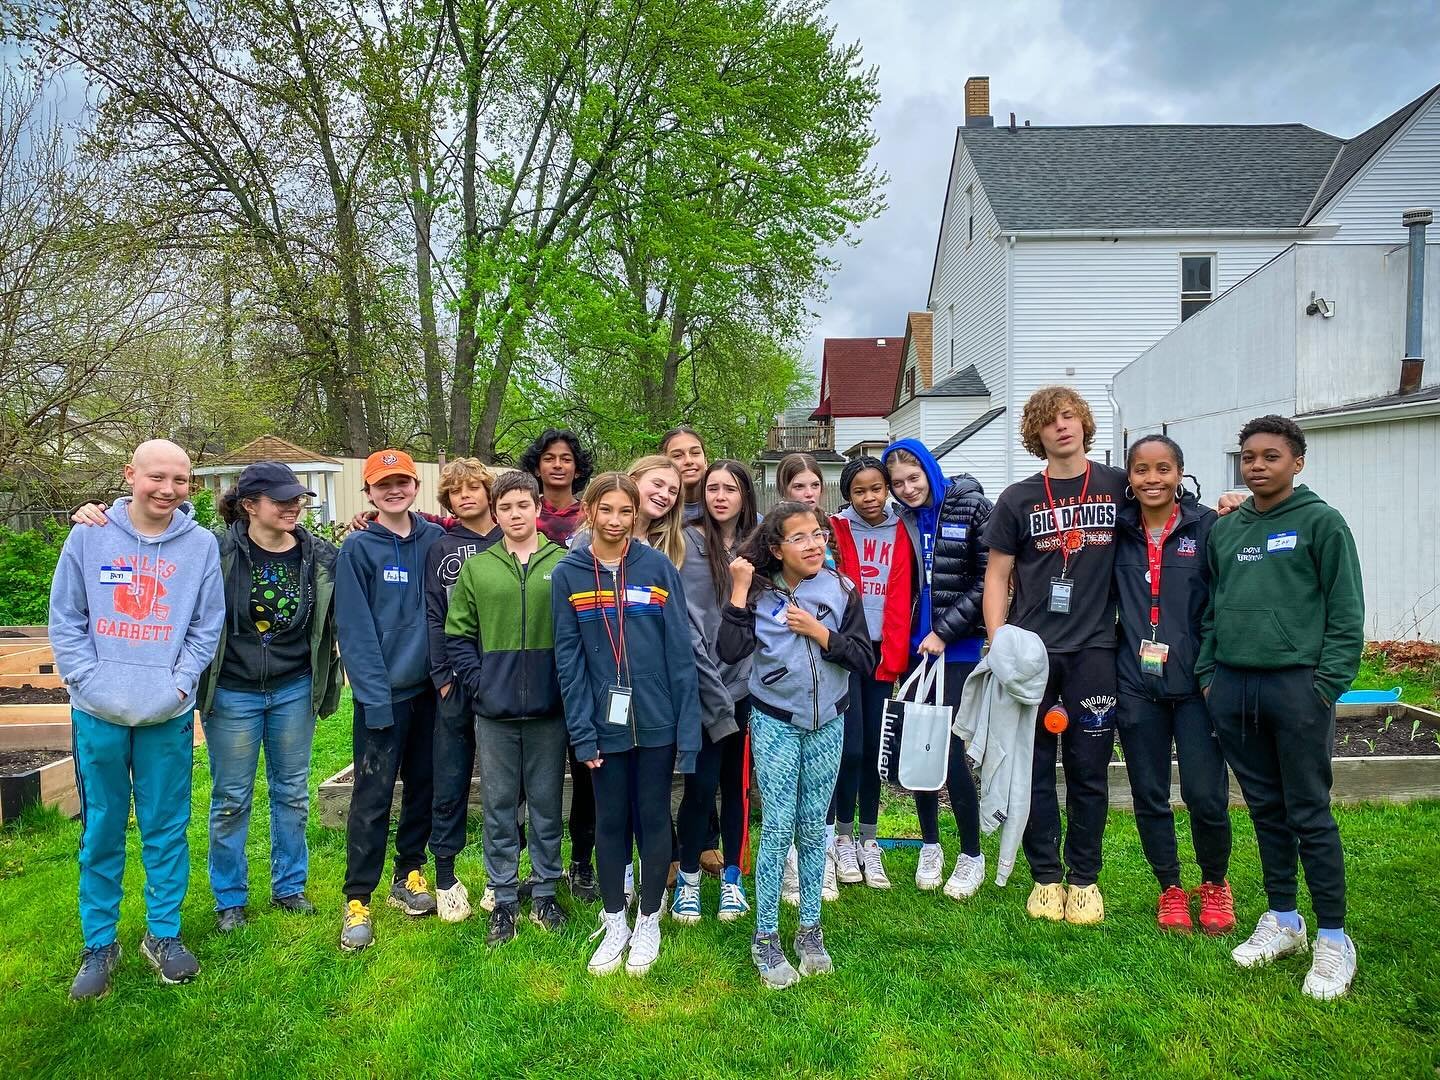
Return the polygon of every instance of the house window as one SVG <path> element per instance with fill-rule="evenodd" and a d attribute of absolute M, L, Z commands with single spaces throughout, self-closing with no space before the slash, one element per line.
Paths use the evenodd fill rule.
<path fill-rule="evenodd" d="M 1230 490 L 1242 490 L 1246 487 L 1241 467 L 1241 455 L 1239 450 L 1226 453 L 1228 486 Z"/>
<path fill-rule="evenodd" d="M 907 400 L 915 396 L 915 369 L 911 368 L 906 371 L 905 388 L 905 392 Z"/>
<path fill-rule="evenodd" d="M 973 243 L 974 237 L 974 226 L 975 222 L 974 213 L 974 189 L 971 185 L 966 192 L 967 228 L 967 243 Z"/>
<path fill-rule="evenodd" d="M 1182 322 L 1207 306 L 1214 299 L 1214 255 L 1181 255 L 1181 290 L 1180 301 Z"/>

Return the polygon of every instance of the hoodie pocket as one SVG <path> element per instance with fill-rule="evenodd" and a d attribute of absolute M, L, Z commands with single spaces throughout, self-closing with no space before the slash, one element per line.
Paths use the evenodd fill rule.
<path fill-rule="evenodd" d="M 382 630 L 380 642 L 382 656 L 392 690 L 408 688 L 425 681 L 428 677 L 428 632 L 424 622 L 416 622 Z"/>
<path fill-rule="evenodd" d="M 72 703 L 77 707 L 102 719 L 125 726 L 146 726 L 164 722 L 182 713 L 191 702 L 180 697 L 173 672 L 168 667 L 107 660 L 98 665 L 97 670 L 80 685 L 72 689 Z"/>
<path fill-rule="evenodd" d="M 774 686 L 790 673 L 788 667 L 782 667 L 762 675 L 760 680 L 764 686 Z"/>
<path fill-rule="evenodd" d="M 1215 634 L 1222 643 L 1220 651 L 1241 667 L 1260 666 L 1259 660 L 1278 666 L 1302 663 L 1295 643 L 1273 610 L 1268 608 L 1253 609 L 1227 607 L 1216 613 Z"/>

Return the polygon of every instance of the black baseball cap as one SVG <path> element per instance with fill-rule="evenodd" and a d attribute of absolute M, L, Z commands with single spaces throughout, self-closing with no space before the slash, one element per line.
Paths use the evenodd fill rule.
<path fill-rule="evenodd" d="M 247 466 L 241 473 L 237 481 L 237 495 L 243 499 L 263 494 L 277 502 L 285 502 L 302 495 L 316 497 L 317 493 L 306 488 L 286 464 L 275 461 L 262 461 Z"/>

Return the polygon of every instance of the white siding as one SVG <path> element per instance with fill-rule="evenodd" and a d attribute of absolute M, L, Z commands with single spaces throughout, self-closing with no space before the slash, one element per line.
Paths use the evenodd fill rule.
<path fill-rule="evenodd" d="M 939 461 L 943 471 L 948 477 L 962 472 L 971 474 L 980 482 L 987 496 L 993 501 L 1007 484 L 1004 478 L 1004 450 L 1007 431 L 1003 414 Z"/>
<path fill-rule="evenodd" d="M 875 417 L 837 417 L 834 421 L 834 449 L 843 454 L 852 446 L 863 441 L 879 441 L 887 439 L 889 430 L 886 420 L 882 415 Z"/>
<path fill-rule="evenodd" d="M 933 335 L 934 382 L 939 383 L 950 374 L 973 363 L 993 393 L 1003 386 L 1005 361 L 1005 253 L 999 233 L 999 224 L 963 143 L 957 138 L 947 205 L 943 211 L 940 254 L 929 301 L 930 310 L 934 312 Z M 966 192 L 974 189 L 974 239 L 969 239 Z"/>
<path fill-rule="evenodd" d="M 1072 240 L 1020 242 L 1013 251 L 1013 382 L 1006 401 L 996 395 L 994 403 L 1008 405 L 1004 420 L 1016 446 L 1022 407 L 1030 392 L 1049 384 L 1073 385 L 1089 402 L 1098 424 L 1092 457 L 1102 461 L 1114 443 L 1107 387 L 1116 373 L 1180 324 L 1180 255 L 1214 253 L 1216 291 L 1228 289 L 1289 245 L 1286 240 L 1219 241 L 1121 238 L 1114 241 Z M 1009 481 L 1030 473 L 1032 463 L 1022 451 L 1016 450 Z"/>
<path fill-rule="evenodd" d="M 1432 480 L 1440 471 L 1440 416 L 1313 430 L 1307 433 L 1308 450 L 1306 468 L 1300 478 L 1346 517 L 1357 545 L 1364 577 L 1367 639 L 1375 640 L 1406 638 L 1440 641 L 1440 548 L 1435 524 L 1440 520 L 1440 497 Z"/>
<path fill-rule="evenodd" d="M 1404 242 L 1407 233 L 1401 224 L 1402 210 L 1413 207 L 1440 208 L 1440 94 L 1417 113 L 1383 151 L 1371 160 L 1317 218 L 1315 222 L 1340 225 L 1336 240 L 1343 243 Z"/>
<path fill-rule="evenodd" d="M 922 418 L 923 406 L 926 400 L 922 398 L 912 398 L 888 416 L 889 434 L 891 442 L 904 438 L 922 438 Z"/>

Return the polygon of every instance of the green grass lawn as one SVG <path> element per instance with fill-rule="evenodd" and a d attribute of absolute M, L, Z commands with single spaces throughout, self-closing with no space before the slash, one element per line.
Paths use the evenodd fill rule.
<path fill-rule="evenodd" d="M 121 935 L 125 955 L 110 997 L 78 1007 L 66 998 L 80 948 L 76 901 L 78 824 L 42 814 L 0 834 L 0 1076 L 324 1076 L 888 1076 L 1400 1076 L 1435 1077 L 1440 1052 L 1440 803 L 1339 810 L 1350 875 L 1351 931 L 1359 947 L 1360 973 L 1350 999 L 1322 1005 L 1300 995 L 1304 960 L 1243 973 L 1227 957 L 1236 939 L 1162 938 L 1153 928 L 1154 887 L 1128 815 L 1113 814 L 1106 840 L 1106 923 L 1095 930 L 1034 923 L 1022 911 L 1031 882 L 1022 864 L 1005 890 L 990 883 L 967 905 L 913 889 L 914 849 L 889 855 L 894 890 L 883 895 L 850 885 L 824 915 L 837 973 L 778 994 L 759 987 L 747 959 L 752 922 L 665 928 L 660 960 L 647 979 L 591 978 L 585 969 L 595 909 L 579 909 L 571 929 L 551 938 L 525 922 L 515 943 L 488 952 L 481 920 L 452 927 L 377 905 L 377 946 L 358 956 L 338 952 L 344 836 L 312 824 L 311 897 L 323 908 L 320 918 L 295 918 L 252 904 L 252 925 L 227 939 L 215 933 L 205 869 L 205 805 L 210 784 L 203 752 L 197 756 L 186 937 L 204 968 L 189 987 L 162 988 L 137 952 L 143 921 L 138 835 L 133 830 Z M 1252 831 L 1243 812 L 1234 816 L 1236 851 L 1231 874 L 1242 924 L 1252 925 L 1264 908 Z M 348 710 L 322 724 L 311 778 L 316 784 L 349 760 Z M 253 896 L 268 900 L 267 813 L 257 812 L 250 842 Z M 914 834 L 914 814 L 903 799 L 887 804 L 881 833 Z M 476 833 L 458 868 L 477 896 L 482 875 Z M 717 890 L 706 881 L 704 904 L 713 913 Z M 793 933 L 794 911 L 784 910 L 781 931 Z"/>

